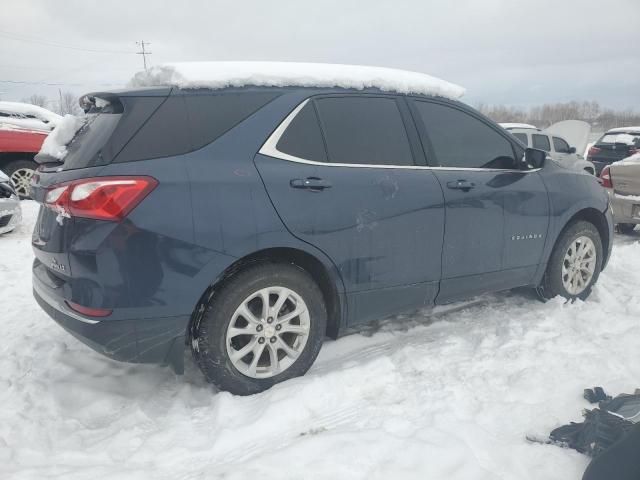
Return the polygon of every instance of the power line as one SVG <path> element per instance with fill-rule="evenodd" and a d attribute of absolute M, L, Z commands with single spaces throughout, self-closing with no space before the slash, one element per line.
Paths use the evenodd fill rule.
<path fill-rule="evenodd" d="M 11 39 L 24 42 L 38 44 L 52 47 L 59 48 L 96 53 L 119 54 L 133 54 L 137 52 L 119 50 L 109 50 L 91 49 L 80 47 L 45 41 L 31 37 L 27 37 L 23 35 L 4 31 L 0 31 L 0 36 Z"/>
<path fill-rule="evenodd" d="M 103 86 L 122 86 L 124 83 L 95 83 L 91 82 L 83 83 L 71 83 L 51 82 L 29 81 L 7 80 L 0 80 L 0 83 L 16 84 L 33 85 L 59 86 L 84 86 L 88 85 Z"/>
<path fill-rule="evenodd" d="M 152 54 L 152 52 L 147 52 L 145 49 L 146 45 L 147 46 L 152 44 L 150 42 L 146 42 L 143 40 L 140 42 L 136 42 L 136 44 L 141 46 L 141 51 L 135 53 L 141 55 L 142 55 L 143 59 L 144 70 L 146 71 L 147 69 L 147 65 L 146 56 Z"/>

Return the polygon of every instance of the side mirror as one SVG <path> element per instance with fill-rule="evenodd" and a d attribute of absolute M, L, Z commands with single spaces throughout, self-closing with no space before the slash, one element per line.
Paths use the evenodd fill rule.
<path fill-rule="evenodd" d="M 570 147 L 567 152 L 567 153 L 571 154 L 575 154 L 576 152 L 576 148 L 574 147 Z"/>
<path fill-rule="evenodd" d="M 526 164 L 529 168 L 536 169 L 543 167 L 547 156 L 547 153 L 541 150 L 530 148 L 526 148 L 524 158 Z"/>

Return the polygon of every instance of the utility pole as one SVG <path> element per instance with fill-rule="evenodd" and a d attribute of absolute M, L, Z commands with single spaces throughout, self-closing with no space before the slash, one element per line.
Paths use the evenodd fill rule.
<path fill-rule="evenodd" d="M 135 53 L 142 55 L 143 59 L 143 61 L 145 72 L 147 68 L 146 56 L 152 54 L 152 52 L 146 51 L 145 47 L 151 45 L 151 43 L 150 42 L 145 42 L 144 40 L 135 43 L 141 47 L 141 51 Z"/>

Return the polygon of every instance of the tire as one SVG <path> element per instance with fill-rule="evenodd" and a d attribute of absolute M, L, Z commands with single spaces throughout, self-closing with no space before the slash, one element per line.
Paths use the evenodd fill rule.
<path fill-rule="evenodd" d="M 7 163 L 3 168 L 3 170 L 7 176 L 11 179 L 15 186 L 18 194 L 21 199 L 30 199 L 29 186 L 31 177 L 38 166 L 34 161 L 25 159 L 19 159 Z"/>
<path fill-rule="evenodd" d="M 632 223 L 620 223 L 616 225 L 616 227 L 619 233 L 624 234 L 629 234 L 633 232 L 635 228 L 636 224 Z"/>
<path fill-rule="evenodd" d="M 239 395 L 249 395 L 263 391 L 280 382 L 305 374 L 315 360 L 320 350 L 326 331 L 327 311 L 321 290 L 306 271 L 292 264 L 259 263 L 248 267 L 226 280 L 210 297 L 202 316 L 192 328 L 192 352 L 197 363 L 207 380 L 223 390 Z M 287 297 L 284 303 L 276 313 L 275 308 L 267 315 L 262 314 L 264 303 L 258 292 L 267 292 L 271 307 L 275 307 L 278 299 Z M 287 315 L 305 304 L 307 310 L 287 322 L 283 321 Z M 297 352 L 297 357 L 288 354 L 283 344 L 289 347 L 289 352 Z M 240 358 L 232 359 L 232 354 L 239 355 L 244 351 L 248 352 Z M 254 348 L 261 353 L 254 356 Z M 240 330 L 252 333 L 238 334 Z M 283 331 L 293 329 L 299 333 Z M 281 333 L 276 332 L 279 324 Z M 251 322 L 244 318 L 251 316 Z M 245 305 L 246 309 L 238 313 Z M 245 350 L 253 345 L 253 349 Z"/>
<path fill-rule="evenodd" d="M 593 285 L 597 282 L 602 266 L 603 252 L 602 241 L 596 227 L 591 223 L 584 221 L 577 221 L 568 225 L 560 235 L 552 252 L 541 284 L 538 288 L 539 295 L 544 299 L 550 299 L 559 295 L 572 302 L 578 298 L 584 300 L 590 295 Z M 570 247 L 575 254 L 581 248 L 576 246 L 576 241 L 585 237 L 591 241 L 595 259 L 589 262 L 589 256 L 584 254 L 584 264 L 593 269 L 590 278 L 586 281 L 587 272 L 580 271 L 580 278 L 582 282 L 571 284 L 571 273 L 565 273 L 571 264 L 567 258 Z M 589 242 L 585 240 L 580 244 L 589 246 Z M 568 290 L 572 285 L 576 287 L 573 291 Z M 563 264 L 566 268 L 563 273 Z"/>

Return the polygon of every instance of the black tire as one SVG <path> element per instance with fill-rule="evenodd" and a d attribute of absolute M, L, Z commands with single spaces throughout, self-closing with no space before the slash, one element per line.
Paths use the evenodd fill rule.
<path fill-rule="evenodd" d="M 2 169 L 7 176 L 11 178 L 13 174 L 17 171 L 22 169 L 26 169 L 30 170 L 34 172 L 37 168 L 38 164 L 34 161 L 26 159 L 20 159 L 16 160 L 13 160 L 7 163 Z M 24 186 L 15 185 L 19 195 L 20 199 L 27 199 L 31 198 L 28 191 L 22 188 Z"/>
<path fill-rule="evenodd" d="M 632 223 L 620 223 L 616 225 L 617 231 L 622 234 L 629 234 L 633 232 L 635 228 L 636 224 Z"/>
<path fill-rule="evenodd" d="M 544 299 L 550 299 L 559 295 L 571 301 L 578 298 L 584 300 L 590 295 L 593 286 L 597 281 L 602 268 L 603 252 L 602 241 L 599 233 L 597 229 L 592 223 L 585 221 L 575 221 L 567 226 L 560 235 L 553 250 L 548 262 L 546 271 L 541 284 L 537 290 L 539 295 Z M 596 252 L 596 263 L 593 275 L 583 291 L 576 295 L 568 292 L 564 285 L 562 277 L 562 267 L 566 253 L 571 243 L 581 236 L 585 236 L 589 238 L 593 241 Z"/>
<path fill-rule="evenodd" d="M 266 390 L 275 384 L 305 374 L 315 360 L 320 350 L 326 332 L 327 312 L 322 292 L 309 274 L 304 270 L 292 264 L 268 263 L 259 263 L 248 267 L 232 276 L 216 289 L 210 298 L 202 316 L 193 327 L 191 345 L 193 356 L 207 380 L 223 390 L 239 395 L 250 395 Z M 301 297 L 306 304 L 310 317 L 310 325 L 308 338 L 303 350 L 293 364 L 279 374 L 268 378 L 253 378 L 242 373 L 234 366 L 227 352 L 226 335 L 228 326 L 237 308 L 247 297 L 261 289 L 273 286 L 288 287 Z"/>

